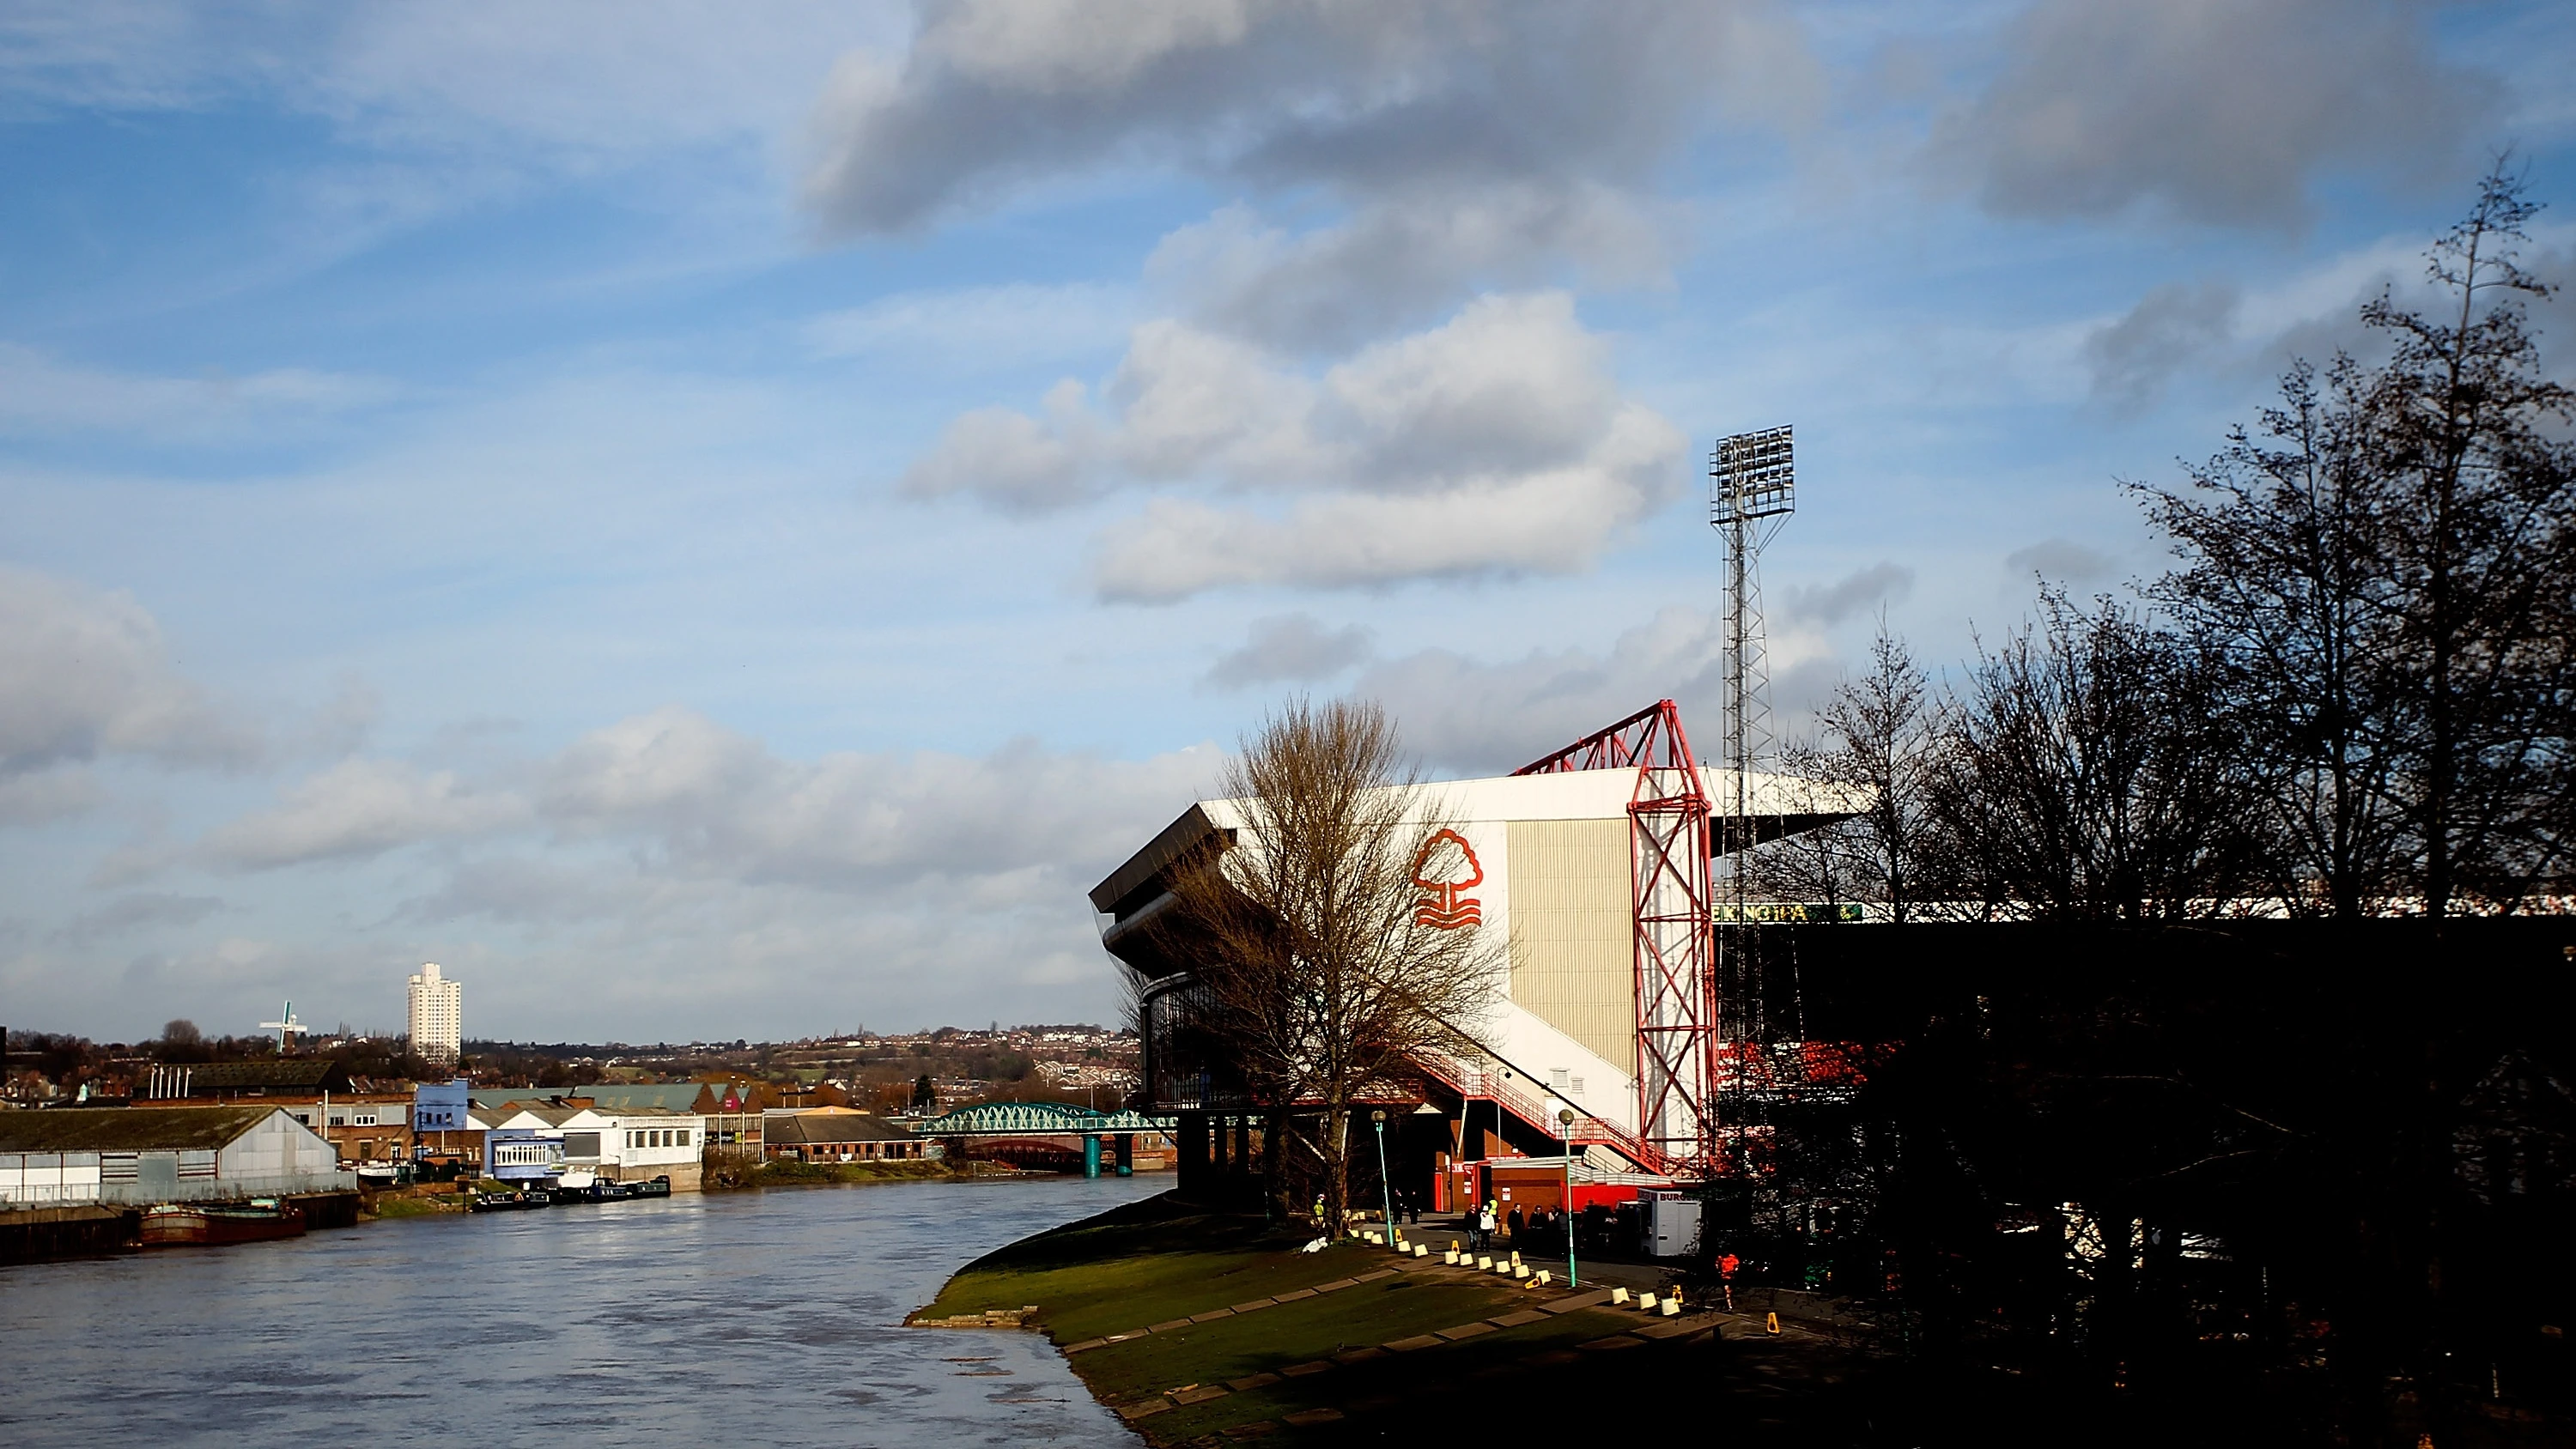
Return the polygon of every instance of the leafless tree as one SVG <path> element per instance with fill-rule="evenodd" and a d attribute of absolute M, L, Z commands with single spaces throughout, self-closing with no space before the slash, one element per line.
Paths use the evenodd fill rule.
<path fill-rule="evenodd" d="M 2061 589 L 2043 587 L 2040 619 L 1979 658 L 1945 702 L 1927 772 L 1927 802 L 1954 897 L 1998 915 L 2105 920 L 2191 917 L 2232 909 L 2262 872 L 2258 782 L 2209 706 L 2216 686 L 2213 667 L 2199 651 L 2107 597 L 2089 614 L 2074 607 Z"/>
<path fill-rule="evenodd" d="M 2565 438 L 2576 396 L 2542 371 L 2524 305 L 2553 291 L 2515 261 L 2535 206 L 2501 161 L 2483 179 L 2476 205 L 2430 249 L 2428 277 L 2446 299 L 2439 315 L 2406 310 L 2385 294 L 2362 309 L 2362 321 L 2394 343 L 2389 361 L 2372 367 L 2338 355 L 2323 376 L 2295 367 L 2257 436 L 2242 432 L 2182 490 L 2135 489 L 2181 559 L 2154 593 L 2224 660 L 2230 718 L 2273 778 L 2274 815 L 2285 828 L 2292 870 L 2314 883 L 2336 915 L 2369 914 L 2408 894 L 2440 917 L 2467 895 L 2488 908 L 2512 909 L 2569 862 L 2569 788 L 2576 778 L 2576 450 Z"/>
<path fill-rule="evenodd" d="M 1921 907 L 1925 856 L 1934 841 L 1925 786 L 1936 742 L 1934 701 L 1928 677 L 1882 616 L 1865 673 L 1845 679 L 1817 711 L 1815 736 L 1791 747 L 1784 761 L 1787 774 L 1820 786 L 1868 791 L 1869 808 L 1847 820 L 1790 836 L 1765 850 L 1761 867 L 1766 891 L 1788 899 L 1829 903 L 1860 901 L 1877 904 L 1898 924 Z"/>
<path fill-rule="evenodd" d="M 2131 485 L 2184 561 L 2151 589 L 2205 647 L 2222 676 L 2216 702 L 2249 759 L 2262 773 L 2279 848 L 2277 893 L 2296 911 L 2315 907 L 2343 919 L 2379 912 L 2404 881 L 2412 851 L 2406 751 L 2415 729 L 2398 682 L 2397 580 L 2388 560 L 2388 532 L 2396 526 L 2372 464 L 2362 398 L 2371 384 L 2351 357 L 2338 357 L 2322 383 L 2304 362 L 2282 377 L 2280 406 L 2265 410 L 2259 432 L 2235 429 L 2224 452 L 2190 472 L 2189 492 Z"/>
<path fill-rule="evenodd" d="M 1396 729 L 1374 702 L 1298 702 L 1269 717 L 1226 770 L 1223 786 L 1240 818 L 1213 857 L 1175 871 L 1171 948 L 1191 961 L 1198 984 L 1188 999 L 1194 1026 L 1219 1043 L 1270 1121 L 1267 1173 L 1274 1193 L 1281 1191 L 1290 1142 L 1317 1157 L 1329 1222 L 1339 1223 L 1349 1199 L 1350 1125 L 1355 1108 L 1417 1078 L 1411 1059 L 1426 1048 L 1466 1054 L 1480 1013 L 1491 1001 L 1502 953 L 1474 923 L 1462 923 L 1427 897 L 1416 879 L 1438 879 L 1436 857 L 1449 828 L 1436 795 L 1403 760 Z"/>

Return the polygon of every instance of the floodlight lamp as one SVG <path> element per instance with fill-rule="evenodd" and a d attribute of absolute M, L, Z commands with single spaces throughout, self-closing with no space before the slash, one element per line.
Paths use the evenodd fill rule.
<path fill-rule="evenodd" d="M 1792 426 L 1786 425 L 1720 438 L 1711 456 L 1711 524 L 1722 529 L 1762 518 L 1786 515 L 1794 510 L 1794 451 Z"/>

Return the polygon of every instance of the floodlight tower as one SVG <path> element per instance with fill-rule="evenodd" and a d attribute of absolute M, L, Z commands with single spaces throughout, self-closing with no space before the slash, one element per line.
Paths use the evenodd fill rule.
<path fill-rule="evenodd" d="M 1759 582 L 1759 555 L 1794 509 L 1793 428 L 1784 425 L 1719 439 L 1711 457 L 1710 523 L 1725 539 L 1727 571 L 1723 620 L 1723 766 L 1732 778 L 1723 788 L 1720 851 L 1728 855 L 1727 916 L 1718 933 L 1720 1043 L 1737 1046 L 1733 1071 L 1720 1074 L 1740 1078 L 1749 1048 L 1762 1032 L 1759 970 L 1751 954 L 1750 850 L 1760 837 L 1754 825 L 1750 777 L 1756 766 L 1767 763 L 1775 745 L 1769 706 L 1765 630 Z"/>

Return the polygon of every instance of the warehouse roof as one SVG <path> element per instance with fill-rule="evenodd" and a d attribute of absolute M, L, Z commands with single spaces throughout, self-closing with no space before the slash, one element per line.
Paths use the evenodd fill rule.
<path fill-rule="evenodd" d="M 185 1090 L 192 1096 L 217 1092 L 282 1091 L 317 1093 L 322 1091 L 347 1092 L 352 1084 L 341 1062 L 326 1058 L 289 1058 L 190 1065 L 177 1063 L 170 1070 L 185 1073 Z"/>
<path fill-rule="evenodd" d="M 600 1110 L 610 1112 L 651 1109 L 685 1113 L 698 1111 L 702 1093 L 714 1097 L 707 1083 L 625 1084 L 599 1083 L 579 1087 L 474 1089 L 469 1096 L 477 1108 L 497 1107 L 513 1103 L 552 1105 L 558 1098 L 588 1098 Z"/>
<path fill-rule="evenodd" d="M 774 1115 L 766 1118 L 763 1129 L 764 1141 L 767 1146 L 810 1146 L 873 1141 L 911 1140 L 915 1135 L 878 1117 L 850 1112 L 818 1112 L 784 1116 Z"/>
<path fill-rule="evenodd" d="M 221 1149 L 282 1108 L 255 1104 L 193 1107 L 61 1108 L 0 1113 L 0 1152 L 155 1151 Z"/>

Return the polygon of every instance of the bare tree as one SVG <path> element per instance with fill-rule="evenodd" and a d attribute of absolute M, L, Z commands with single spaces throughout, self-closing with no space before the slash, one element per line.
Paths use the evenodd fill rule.
<path fill-rule="evenodd" d="M 2323 382 L 2302 362 L 2282 377 L 2280 406 L 2265 410 L 2259 434 L 2236 428 L 2222 454 L 2189 471 L 2189 491 L 2129 485 L 2184 561 L 2151 589 L 2203 646 L 2222 675 L 2217 702 L 2250 761 L 2262 772 L 2281 857 L 2274 863 L 2279 895 L 2296 911 L 2316 906 L 2342 919 L 2378 913 L 2406 877 L 2412 856 L 2406 756 L 2414 729 L 2398 678 L 2396 577 L 2387 557 L 2389 531 L 2396 526 L 2368 453 L 2367 377 L 2350 357 L 2338 357 Z"/>
<path fill-rule="evenodd" d="M 1899 924 L 1921 906 L 1925 856 L 1934 839 L 1925 787 L 1935 741 L 1933 700 L 1927 674 L 1917 665 L 1903 640 L 1890 632 L 1882 613 L 1866 672 L 1843 680 L 1816 713 L 1817 735 L 1786 752 L 1786 773 L 1823 786 L 1867 791 L 1869 808 L 1846 820 L 1788 837 L 1764 850 L 1764 888 L 1791 899 L 1836 903 L 1854 899 L 1878 904 Z"/>
<path fill-rule="evenodd" d="M 2263 866 L 2258 783 L 2210 707 L 2216 671 L 2203 654 L 2106 597 L 2083 614 L 2056 588 L 2042 588 L 2040 619 L 1973 664 L 1962 687 L 1943 702 L 1939 744 L 1928 769 L 1928 803 L 1955 891 L 1994 914 L 2104 920 L 2190 917 L 2233 909 Z"/>
<path fill-rule="evenodd" d="M 2378 298 L 2363 309 L 2363 321 L 2394 336 L 2397 349 L 2366 396 L 2374 451 L 2383 463 L 2390 506 L 2411 525 L 2386 531 L 2402 609 L 2398 619 L 2404 680 L 2421 705 L 2419 828 L 2425 910 L 2442 917 L 2464 885 L 2502 904 L 2519 898 L 2535 876 L 2561 862 L 2565 843 L 2546 836 L 2552 802 L 2533 788 L 2565 773 L 2570 731 L 2566 640 L 2549 632 L 2576 586 L 2576 450 L 2563 438 L 2576 396 L 2542 372 L 2523 304 L 2554 290 L 2519 267 L 2515 252 L 2537 207 L 2500 159 L 2482 181 L 2477 204 L 2430 252 L 2427 274 L 2455 306 L 2447 316 L 2425 316 Z"/>
<path fill-rule="evenodd" d="M 1279 1192 L 1284 1148 L 1294 1134 L 1319 1160 L 1328 1222 L 1339 1223 L 1349 1199 L 1350 1127 L 1353 1108 L 1386 1089 L 1416 1080 L 1411 1058 L 1423 1049 L 1470 1052 L 1472 1024 L 1490 1000 L 1500 955 L 1477 926 L 1428 898 L 1417 879 L 1440 879 L 1436 858 L 1451 827 L 1436 805 L 1436 791 L 1403 762 L 1396 730 L 1374 702 L 1296 703 L 1269 718 L 1227 769 L 1223 783 L 1238 819 L 1213 857 L 1175 871 L 1169 941 L 1198 977 L 1188 1008 L 1195 1026 L 1218 1041 L 1270 1123 L 1267 1172 Z"/>
<path fill-rule="evenodd" d="M 2388 362 L 2368 367 L 2340 354 L 2323 374 L 2294 367 L 2256 437 L 2243 431 L 2182 490 L 2134 488 L 2182 561 L 2154 593 L 2223 660 L 2229 719 L 2272 778 L 2273 815 L 2286 832 L 2289 872 L 2313 882 L 2337 916 L 2369 914 L 2410 893 L 2438 918 L 2464 895 L 2509 910 L 2567 864 L 2572 737 L 2576 737 L 2576 449 L 2565 439 L 2576 396 L 2543 372 L 2523 308 L 2553 290 L 2515 262 L 2534 206 L 2501 161 L 2484 178 L 2471 213 L 2432 246 L 2427 275 L 2447 301 L 2439 315 L 2406 310 L 2385 294 L 2362 308 L 2362 321 L 2394 343 Z"/>

